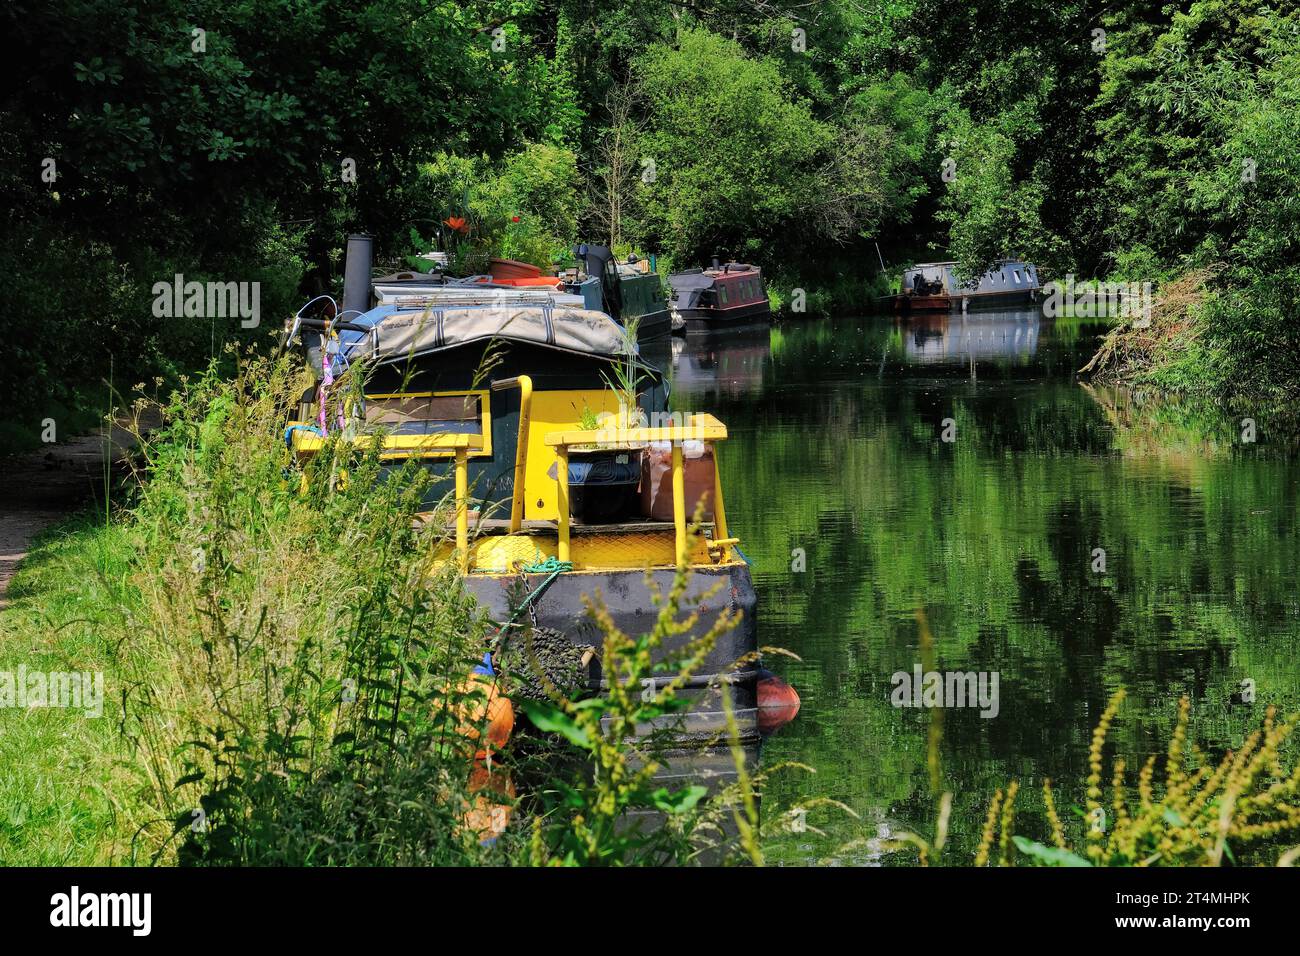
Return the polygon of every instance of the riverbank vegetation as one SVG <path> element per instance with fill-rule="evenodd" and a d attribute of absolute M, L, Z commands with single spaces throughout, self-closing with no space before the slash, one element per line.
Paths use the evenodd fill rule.
<path fill-rule="evenodd" d="M 434 246 L 460 254 L 459 265 L 492 253 L 548 264 L 582 238 L 662 256 L 664 266 L 690 267 L 717 253 L 762 263 L 779 301 L 814 311 L 860 310 L 887 288 L 876 249 L 891 261 L 952 256 L 970 272 L 1005 253 L 1038 262 L 1045 277 L 1104 276 L 1162 285 L 1192 273 L 1212 275 L 1179 334 L 1112 366 L 1114 379 L 1278 409 L 1295 390 L 1300 346 L 1294 328 L 1300 169 L 1300 13 L 1287 4 L 1202 0 L 1171 4 L 1031 1 L 1011 12 L 992 0 L 847 0 L 679 4 L 617 0 L 595 7 L 563 0 L 289 4 L 158 3 L 136 9 L 96 0 L 8 4 L 0 19 L 13 39 L 18 83 L 0 98 L 0 188 L 6 212 L 0 254 L 4 313 L 13 316 L 1 378 L 8 446 L 33 442 L 44 421 L 102 405 L 107 378 L 118 388 L 203 367 L 231 339 L 262 342 L 305 295 L 339 286 L 343 235 L 364 229 L 393 265 Z M 261 322 L 154 314 L 152 286 L 181 274 L 187 279 L 261 283 Z"/>
<path fill-rule="evenodd" d="M 290 360 L 243 357 L 229 379 L 214 365 L 167 400 L 160 427 L 141 439 L 137 468 L 116 495 L 113 513 L 78 519 L 48 536 L 13 583 L 12 606 L 0 619 L 0 670 L 101 672 L 106 694 L 94 720 L 74 710 L 1 708 L 0 760 L 13 770 L 0 783 L 0 860 L 7 864 L 406 865 L 715 863 L 758 858 L 756 792 L 765 777 L 738 763 L 731 783 L 707 789 L 659 779 L 661 740 L 630 741 L 632 727 L 681 709 L 676 690 L 695 673 L 712 643 L 736 622 L 725 612 L 672 662 L 650 663 L 653 650 L 706 612 L 684 606 L 685 571 L 662 600 L 647 634 L 624 635 L 593 600 L 603 668 L 621 680 L 602 695 L 570 701 L 558 690 L 532 701 L 519 693 L 525 674 L 473 675 L 491 641 L 504 640 L 527 663 L 533 635 L 524 621 L 502 639 L 460 585 L 452 565 L 431 569 L 428 556 L 446 530 L 447 506 L 425 513 L 430 473 L 411 464 L 382 474 L 378 454 L 333 437 L 302 471 L 293 466 L 281 437 L 284 418 L 306 384 Z M 505 749 L 497 703 L 503 690 L 516 701 L 514 743 Z M 681 676 L 643 700 L 642 680 L 676 662 Z"/>
<path fill-rule="evenodd" d="M 1088 753 L 1089 774 L 1082 786 L 1083 803 L 1064 815 L 1051 781 L 1045 778 L 1031 805 L 1016 779 L 991 794 L 973 866 L 1116 867 L 1262 865 L 1293 866 L 1300 855 L 1300 846 L 1292 846 L 1300 824 L 1300 766 L 1288 769 L 1283 760 L 1300 715 L 1279 719 L 1274 707 L 1267 708 L 1261 725 L 1216 761 L 1203 753 L 1189 730 L 1190 700 L 1183 696 L 1163 760 L 1153 753 L 1136 768 L 1119 755 L 1104 761 L 1108 734 L 1126 695 L 1122 689 L 1114 694 L 1099 717 Z M 939 812 L 931 839 L 907 831 L 896 836 L 891 849 L 913 849 L 924 866 L 940 861 L 949 826 L 952 796 L 948 791 L 939 801 Z M 1021 835 L 1019 829 L 1029 829 L 1037 838 Z M 1029 827 L 1017 826 L 1032 818 Z"/>

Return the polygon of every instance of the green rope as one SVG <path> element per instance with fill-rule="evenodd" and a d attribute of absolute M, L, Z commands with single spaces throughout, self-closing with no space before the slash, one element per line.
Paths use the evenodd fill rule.
<path fill-rule="evenodd" d="M 526 564 L 522 566 L 523 573 L 545 573 L 549 575 L 518 605 L 508 621 L 499 628 L 494 644 L 500 645 L 507 629 L 513 626 L 520 615 L 544 593 L 559 575 L 573 569 L 572 563 L 560 561 L 553 556 L 537 564 Z"/>
<path fill-rule="evenodd" d="M 523 570 L 527 573 L 559 573 L 572 570 L 573 566 L 571 562 L 563 561 L 559 561 L 555 556 L 548 556 L 546 560 L 538 564 L 524 565 Z"/>

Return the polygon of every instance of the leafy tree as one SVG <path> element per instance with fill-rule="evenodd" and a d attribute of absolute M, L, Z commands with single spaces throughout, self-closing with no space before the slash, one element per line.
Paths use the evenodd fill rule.
<path fill-rule="evenodd" d="M 807 101 L 795 95 L 774 61 L 746 56 L 736 43 L 699 29 L 682 31 L 677 46 L 656 45 L 637 61 L 636 70 L 650 114 L 642 145 L 645 159 L 653 162 L 654 178 L 645 184 L 644 203 L 648 238 L 679 261 L 692 261 L 716 251 L 786 253 L 814 238 L 839 240 L 850 236 L 869 218 L 880 199 L 880 188 L 869 162 L 876 144 L 814 117 Z"/>

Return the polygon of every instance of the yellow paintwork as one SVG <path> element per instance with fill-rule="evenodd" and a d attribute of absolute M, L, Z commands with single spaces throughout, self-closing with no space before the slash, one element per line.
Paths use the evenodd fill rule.
<path fill-rule="evenodd" d="M 737 543 L 735 539 L 728 538 L 728 532 L 726 522 L 718 444 L 714 442 L 713 447 L 714 475 L 714 500 L 715 504 L 714 513 L 716 542 L 714 547 Z"/>
<path fill-rule="evenodd" d="M 685 414 L 682 424 L 624 429 L 617 428 L 590 430 L 575 428 L 548 432 L 544 438 L 545 444 L 551 446 L 604 442 L 645 444 L 654 441 L 684 441 L 695 440 L 712 442 L 728 439 L 727 427 L 711 414 L 702 413 Z"/>
<path fill-rule="evenodd" d="M 570 558 L 576 570 L 593 571 L 630 570 L 640 572 L 649 567 L 670 568 L 675 565 L 675 535 L 673 529 L 667 527 L 662 531 L 588 534 L 576 535 L 571 538 Z M 468 574 L 516 573 L 519 564 L 538 564 L 552 557 L 560 561 L 557 534 L 543 531 L 508 535 L 486 535 L 477 538 L 470 544 Z M 719 560 L 709 547 L 710 542 L 698 536 L 687 556 L 691 566 L 714 568 L 744 563 L 737 560 Z M 435 549 L 432 560 L 436 563 L 456 558 L 456 551 L 451 542 L 444 542 Z"/>
<path fill-rule="evenodd" d="M 444 433 L 432 435 L 384 435 L 382 458 L 435 457 L 453 457 L 456 449 L 463 447 L 470 449 L 470 457 L 490 457 L 492 453 L 490 393 L 487 389 L 450 391 L 370 394 L 368 398 L 374 399 L 476 396 L 480 399 L 481 435 L 461 436 Z M 298 430 L 291 433 L 292 448 L 296 454 L 312 454 L 319 451 L 325 440 L 309 432 Z M 358 447 L 373 442 L 373 436 L 359 436 L 356 440 Z M 316 426 L 315 422 L 292 421 L 288 426 L 301 425 Z M 474 440 L 464 446 L 457 440 L 461 437 L 468 437 Z"/>
<path fill-rule="evenodd" d="M 467 448 L 457 447 L 455 451 L 455 496 L 456 518 L 456 542 L 460 569 L 463 574 L 468 571 L 469 563 L 468 532 L 468 477 Z"/>
<path fill-rule="evenodd" d="M 687 532 L 683 451 L 680 442 L 673 442 L 671 452 L 673 506 L 676 553 L 678 564 L 684 560 L 688 544 Z"/>
<path fill-rule="evenodd" d="M 558 523 L 557 544 L 558 560 L 565 562 L 571 562 L 570 522 L 568 516 L 571 510 L 568 478 L 569 456 L 567 445 L 555 449 L 556 464 L 557 514 L 565 516 Z"/>
<path fill-rule="evenodd" d="M 558 456 L 547 440 L 557 429 L 572 428 L 581 421 L 584 407 L 598 416 L 606 412 L 617 414 L 619 408 L 617 394 L 607 389 L 587 390 L 538 390 L 533 393 L 526 473 L 525 520 L 556 520 L 559 513 L 556 464 Z"/>

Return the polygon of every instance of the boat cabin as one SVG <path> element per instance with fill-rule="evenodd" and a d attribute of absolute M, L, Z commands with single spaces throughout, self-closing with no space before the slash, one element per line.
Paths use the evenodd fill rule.
<path fill-rule="evenodd" d="M 1041 287 L 1036 267 L 1032 263 L 1008 259 L 999 263 L 974 281 L 961 282 L 956 275 L 956 262 L 921 263 L 903 271 L 898 295 L 891 297 L 897 311 L 945 311 L 956 309 L 1023 306 L 1031 303 Z"/>
<path fill-rule="evenodd" d="M 675 325 L 679 323 L 687 330 L 706 330 L 722 326 L 765 322 L 770 320 L 771 309 L 760 268 L 749 264 L 730 262 L 725 264 L 669 275 L 672 292 L 669 304 Z"/>
<path fill-rule="evenodd" d="M 681 564 L 692 571 L 683 607 L 717 600 L 742 611 L 742 623 L 717 642 L 691 688 L 699 703 L 669 723 L 682 740 L 716 736 L 727 722 L 716 695 L 729 692 L 743 735 L 757 733 L 755 594 L 746 563 L 728 532 L 718 456 L 728 429 L 710 414 L 670 413 L 663 375 L 643 361 L 623 325 L 577 301 L 539 300 L 531 289 L 483 301 L 406 298 L 374 307 L 353 318 L 335 319 L 331 305 L 297 315 L 285 341 L 300 345 L 317 378 L 285 432 L 294 459 L 305 465 L 335 435 L 357 444 L 379 443 L 381 459 L 395 466 L 415 459 L 436 477 L 428 498 L 429 520 L 445 522 L 446 534 L 432 556 L 437 563 L 455 563 L 465 586 L 497 622 L 516 620 L 519 585 L 549 588 L 530 608 L 537 622 L 573 641 L 595 643 L 584 600 L 600 590 L 613 621 L 627 633 L 642 633 L 655 613 L 646 575 L 665 592 Z M 665 656 L 709 628 L 708 614 L 694 628 L 663 647 Z M 596 660 L 590 680 L 603 680 Z"/>

